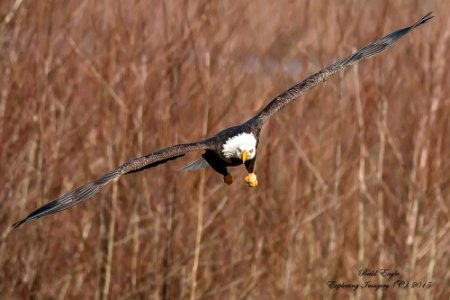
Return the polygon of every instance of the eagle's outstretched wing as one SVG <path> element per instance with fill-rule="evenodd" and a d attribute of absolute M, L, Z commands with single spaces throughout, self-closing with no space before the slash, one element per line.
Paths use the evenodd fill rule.
<path fill-rule="evenodd" d="M 333 75 L 358 62 L 376 55 L 390 47 L 413 29 L 427 22 L 433 17 L 431 11 L 412 25 L 408 27 L 395 31 L 379 39 L 354 53 L 346 58 L 335 63 L 310 76 L 301 82 L 293 86 L 275 98 L 248 122 L 256 122 L 260 128 L 270 117 L 293 101 L 301 95 L 317 85 L 322 83 L 329 79 Z"/>
<path fill-rule="evenodd" d="M 123 175 L 140 171 L 149 168 L 151 168 L 182 156 L 188 152 L 209 149 L 210 144 L 206 140 L 201 142 L 188 144 L 180 144 L 165 148 L 141 157 L 136 158 L 129 161 L 101 177 L 75 189 L 68 193 L 61 196 L 37 209 L 22 220 L 17 222 L 12 225 L 15 228 L 23 224 L 32 220 L 37 219 L 50 214 L 56 213 L 71 207 L 79 203 L 100 191 L 102 187 L 111 181 L 118 178 Z"/>

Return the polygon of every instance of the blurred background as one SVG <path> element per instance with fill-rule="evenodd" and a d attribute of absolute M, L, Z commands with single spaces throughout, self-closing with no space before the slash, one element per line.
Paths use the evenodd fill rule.
<path fill-rule="evenodd" d="M 247 1 L 39 1 L 1 0 L 0 11 L 0 299 L 449 299 L 450 281 L 450 225 L 449 146 L 450 80 L 449 71 L 450 3 L 444 0 L 428 1 Z M 103 174 L 127 160 L 178 142 L 194 141 L 246 120 L 275 96 L 312 73 L 389 32 L 410 25 L 431 10 L 437 16 L 430 23 L 413 32 L 387 52 L 338 75 L 306 95 L 268 122 L 262 132 L 257 169 L 260 185 L 254 190 L 244 185 L 245 168 L 233 168 L 234 185 L 227 186 L 214 171 L 182 172 L 176 169 L 200 156 L 197 152 L 153 169 L 123 177 L 81 205 L 12 230 L 10 225 L 44 203 Z M 388 291 L 369 289 L 329 289 L 328 281 L 351 283 L 390 283 Z M 392 278 L 358 276 L 359 269 L 396 269 L 400 275 Z M 392 289 L 396 279 L 432 283 L 431 288 Z"/>

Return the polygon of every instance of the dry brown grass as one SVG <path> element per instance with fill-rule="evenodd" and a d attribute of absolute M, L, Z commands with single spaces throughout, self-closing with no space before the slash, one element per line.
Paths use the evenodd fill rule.
<path fill-rule="evenodd" d="M 450 195 L 449 182 L 450 78 L 449 65 L 450 5 L 448 1 L 319 1 L 252 1 L 246 4 L 235 1 L 38 1 L 2 0 L 0 4 L 0 299 L 245 299 L 349 299 L 448 299 L 450 287 Z M 191 173 L 179 172 L 175 169 L 199 155 L 191 155 L 172 163 L 121 179 L 81 205 L 11 231 L 10 225 L 34 208 L 136 156 L 177 142 L 194 140 L 245 120 L 281 91 L 325 65 L 384 34 L 411 23 L 432 9 L 437 17 L 379 57 L 363 63 L 314 90 L 269 122 L 263 131 L 257 167 L 260 185 L 257 189 L 248 189 L 243 182 L 244 167 L 231 170 L 236 182 L 228 188 L 214 171 Z M 357 276 L 359 268 L 396 268 L 404 279 L 433 282 L 432 289 L 390 289 L 385 293 L 368 290 L 330 290 L 326 283 L 331 280 L 351 282 L 365 281 Z M 386 279 L 378 277 L 371 279 L 380 283 Z"/>

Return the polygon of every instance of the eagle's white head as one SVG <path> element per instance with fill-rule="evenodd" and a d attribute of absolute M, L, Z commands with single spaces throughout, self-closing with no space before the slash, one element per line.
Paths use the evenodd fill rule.
<path fill-rule="evenodd" d="M 252 159 L 256 156 L 256 147 L 257 141 L 255 137 L 252 133 L 243 133 L 232 137 L 227 140 L 223 145 L 222 154 L 227 158 L 236 158 L 240 159 L 244 162 Z"/>

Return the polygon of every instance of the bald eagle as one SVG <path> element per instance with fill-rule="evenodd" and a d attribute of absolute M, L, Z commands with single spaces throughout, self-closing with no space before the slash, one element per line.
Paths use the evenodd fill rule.
<path fill-rule="evenodd" d="M 79 203 L 100 191 L 105 185 L 121 176 L 151 168 L 182 156 L 189 152 L 196 151 L 204 151 L 200 159 L 181 169 L 188 170 L 197 170 L 209 166 L 223 177 L 224 183 L 232 184 L 232 178 L 227 168 L 244 164 L 248 172 L 245 181 L 250 187 L 256 187 L 258 183 L 257 177 L 254 173 L 260 131 L 263 125 L 276 113 L 312 88 L 326 81 L 333 75 L 363 60 L 379 54 L 396 43 L 400 39 L 408 33 L 433 18 L 432 14 L 428 13 L 412 25 L 393 32 L 364 47 L 347 57 L 328 66 L 288 89 L 270 102 L 257 114 L 242 124 L 225 129 L 210 137 L 197 142 L 174 145 L 131 160 L 125 163 L 101 177 L 75 189 L 63 195 L 35 210 L 25 218 L 11 225 L 15 228 L 25 223 L 69 208 Z"/>

